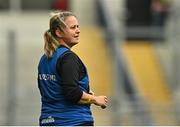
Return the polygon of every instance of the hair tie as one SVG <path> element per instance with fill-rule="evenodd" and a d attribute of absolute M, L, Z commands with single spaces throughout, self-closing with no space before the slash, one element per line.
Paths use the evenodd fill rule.
<path fill-rule="evenodd" d="M 50 28 L 47 32 L 51 33 L 51 32 Z"/>
<path fill-rule="evenodd" d="M 52 33 L 50 29 L 46 31 L 48 32 L 47 33 L 51 36 L 52 36 Z"/>

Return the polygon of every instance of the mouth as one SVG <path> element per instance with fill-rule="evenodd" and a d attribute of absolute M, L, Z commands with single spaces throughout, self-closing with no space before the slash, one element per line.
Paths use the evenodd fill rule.
<path fill-rule="evenodd" d="M 79 35 L 75 35 L 77 36 L 74 36 L 74 38 L 79 39 Z"/>

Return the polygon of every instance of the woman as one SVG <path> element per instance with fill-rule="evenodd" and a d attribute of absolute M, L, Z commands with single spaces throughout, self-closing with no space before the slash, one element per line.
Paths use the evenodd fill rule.
<path fill-rule="evenodd" d="M 46 125 L 54 126 L 58 125 L 59 126 L 93 126 L 94 124 L 93 117 L 90 109 L 90 105 L 94 104 L 103 108 L 107 107 L 107 96 L 96 96 L 90 91 L 88 75 L 87 71 L 85 66 L 79 57 L 75 53 L 71 51 L 71 48 L 79 42 L 79 38 L 80 30 L 77 18 L 73 13 L 66 11 L 57 11 L 59 12 L 54 12 L 52 17 L 50 20 L 50 28 L 46 31 L 44 35 L 45 43 L 44 48 L 45 54 L 41 58 L 38 67 L 38 84 L 41 96 L 42 106 L 40 120 L 39 122 L 40 126 L 48 126 Z"/>

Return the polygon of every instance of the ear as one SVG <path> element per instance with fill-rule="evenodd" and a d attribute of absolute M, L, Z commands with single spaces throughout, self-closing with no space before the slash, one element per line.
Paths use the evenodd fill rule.
<path fill-rule="evenodd" d="M 60 38 L 62 38 L 63 32 L 61 32 L 61 31 L 57 29 L 55 32 L 56 36 Z"/>

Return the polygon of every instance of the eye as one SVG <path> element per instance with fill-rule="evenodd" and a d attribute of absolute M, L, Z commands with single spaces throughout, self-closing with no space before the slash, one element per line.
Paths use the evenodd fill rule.
<path fill-rule="evenodd" d="M 79 25 L 74 25 L 69 28 L 73 29 L 79 28 Z"/>
<path fill-rule="evenodd" d="M 77 27 L 74 25 L 69 28 L 74 29 Z"/>

